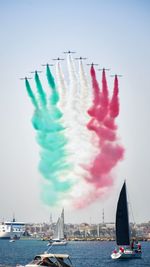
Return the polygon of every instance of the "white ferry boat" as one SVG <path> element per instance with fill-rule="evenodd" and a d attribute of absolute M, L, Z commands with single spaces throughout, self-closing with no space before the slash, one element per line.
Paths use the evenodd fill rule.
<path fill-rule="evenodd" d="M 14 218 L 13 221 L 7 221 L 0 223 L 0 239 L 20 239 L 20 238 L 24 232 L 25 230 L 25 223 L 23 222 L 14 221 L 16 220 Z"/>

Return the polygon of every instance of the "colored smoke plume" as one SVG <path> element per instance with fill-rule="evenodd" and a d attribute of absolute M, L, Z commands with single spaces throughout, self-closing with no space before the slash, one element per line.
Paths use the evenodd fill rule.
<path fill-rule="evenodd" d="M 34 107 L 34 113 L 32 119 L 32 123 L 36 132 L 36 138 L 40 148 L 40 158 L 39 169 L 44 179 L 41 181 L 41 197 L 45 204 L 50 205 L 58 205 L 64 203 L 71 205 L 77 208 L 82 208 L 89 205 L 107 193 L 110 189 L 114 181 L 113 171 L 119 162 L 123 159 L 124 153 L 124 149 L 120 144 L 118 138 L 116 119 L 119 114 L 119 95 L 118 77 L 115 75 L 113 93 L 111 98 L 108 88 L 105 70 L 104 68 L 102 72 L 102 82 L 101 89 L 97 79 L 95 70 L 92 64 L 90 71 L 90 76 L 92 83 L 92 89 L 88 82 L 88 78 L 85 72 L 82 59 L 79 62 L 79 71 L 76 71 L 76 65 L 70 54 L 68 54 L 67 62 L 68 80 L 64 76 L 59 60 L 56 65 L 56 77 L 52 74 L 48 64 L 46 66 L 46 74 L 48 85 L 49 93 L 47 94 L 42 85 L 41 81 L 37 72 L 35 72 L 34 82 L 38 93 L 34 93 L 27 78 L 25 78 L 26 89 Z"/>
<path fill-rule="evenodd" d="M 118 162 L 122 160 L 124 155 L 124 148 L 118 143 L 117 132 L 116 134 L 117 127 L 115 124 L 115 119 L 119 114 L 119 106 L 118 91 L 119 93 L 118 84 L 118 79 L 115 75 L 113 94 L 112 98 L 109 101 L 107 83 L 105 74 L 105 70 L 103 70 L 102 77 L 102 92 L 100 89 L 96 76 L 95 70 L 93 66 L 91 68 L 91 75 L 93 91 L 94 98 L 92 107 L 88 110 L 88 114 L 92 117 L 87 126 L 90 131 L 94 131 L 99 141 L 98 144 L 98 153 L 92 161 L 90 166 L 86 166 L 89 175 L 85 177 L 86 181 L 93 186 L 89 192 L 78 201 L 74 204 L 78 208 L 82 208 L 87 206 L 87 198 L 89 204 L 101 196 L 104 192 L 108 190 L 113 183 L 113 179 L 112 170 L 117 166 Z"/>

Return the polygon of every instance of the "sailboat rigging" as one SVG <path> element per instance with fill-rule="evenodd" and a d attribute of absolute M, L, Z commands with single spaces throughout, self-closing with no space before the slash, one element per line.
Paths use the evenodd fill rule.
<path fill-rule="evenodd" d="M 48 244 L 49 245 L 66 245 L 67 243 L 66 239 L 65 241 L 64 232 L 64 209 L 62 209 L 62 211 L 61 215 L 58 219 L 57 221 L 55 230 L 53 238 Z"/>
<path fill-rule="evenodd" d="M 126 258 L 128 259 L 131 258 L 140 258 L 142 253 L 141 250 L 141 246 L 138 242 L 131 242 L 130 230 L 129 223 L 129 218 L 128 207 L 126 189 L 126 182 L 124 182 L 124 183 L 121 190 L 118 201 L 116 215 L 116 242 L 118 247 L 113 252 L 111 255 L 112 260 L 113 259 L 117 259 Z"/>

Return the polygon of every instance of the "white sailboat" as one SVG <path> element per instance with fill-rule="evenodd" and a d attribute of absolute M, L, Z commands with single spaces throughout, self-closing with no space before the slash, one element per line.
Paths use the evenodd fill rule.
<path fill-rule="evenodd" d="M 67 243 L 67 242 L 64 237 L 64 209 L 63 209 L 60 217 L 58 218 L 54 234 L 52 241 L 51 239 L 50 242 L 49 241 L 48 245 L 66 245 Z"/>
<path fill-rule="evenodd" d="M 116 249 L 112 252 L 111 257 L 113 259 L 126 259 L 141 258 L 141 254 L 142 254 L 141 250 L 141 246 L 140 243 L 136 242 L 133 243 L 133 240 L 131 243 L 130 236 L 129 218 L 128 211 L 127 197 L 126 190 L 126 184 L 124 181 L 124 183 L 121 190 L 118 201 L 116 215 L 116 237 L 117 249 Z"/>

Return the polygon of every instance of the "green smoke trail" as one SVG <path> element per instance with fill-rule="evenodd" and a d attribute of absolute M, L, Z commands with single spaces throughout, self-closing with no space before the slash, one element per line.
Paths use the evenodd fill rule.
<path fill-rule="evenodd" d="M 51 89 L 51 93 L 50 102 L 48 106 L 47 104 L 46 95 L 44 91 L 38 75 L 39 74 L 35 73 L 35 81 L 37 89 L 39 96 L 39 105 L 37 102 L 33 94 L 30 86 L 28 82 L 26 82 L 26 86 L 28 93 L 31 98 L 34 105 L 36 109 L 32 118 L 32 123 L 37 132 L 36 139 L 41 148 L 39 166 L 39 170 L 45 179 L 45 181 L 42 185 L 41 197 L 45 204 L 52 205 L 57 204 L 60 200 L 64 198 L 64 194 L 72 187 L 72 182 L 65 179 L 67 172 L 71 169 L 71 165 L 66 162 L 67 154 L 65 147 L 68 141 L 67 140 L 64 133 L 65 129 L 62 124 L 61 121 L 62 114 L 58 108 L 57 104 L 59 97 L 54 79 L 51 73 L 49 68 L 47 66 L 47 78 Z"/>
<path fill-rule="evenodd" d="M 37 141 L 41 148 L 39 168 L 40 171 L 47 182 L 46 186 L 43 187 L 42 194 L 42 198 L 45 203 L 52 205 L 58 201 L 63 193 L 71 188 L 71 183 L 68 181 L 61 181 L 61 176 L 65 176 L 66 171 L 70 169 L 70 165 L 66 163 L 67 154 L 65 150 L 65 145 L 67 144 L 67 140 L 64 134 L 64 128 L 59 121 L 53 114 L 51 111 L 53 111 L 51 106 L 50 111 L 46 110 L 40 110 L 40 115 L 38 111 L 37 111 L 33 118 L 33 123 L 34 127 L 38 130 L 37 137 Z M 49 195 L 46 188 L 49 187 Z M 55 194 L 55 202 L 53 198 Z"/>
<path fill-rule="evenodd" d="M 36 109 L 38 109 L 38 104 L 36 99 L 33 93 L 30 85 L 28 80 L 26 78 L 25 80 L 25 84 L 27 92 L 29 96 L 30 97 L 33 104 Z"/>
<path fill-rule="evenodd" d="M 47 64 L 46 71 L 47 79 L 50 87 L 51 87 L 52 90 L 50 100 L 51 105 L 56 105 L 59 100 L 59 96 L 57 91 L 56 88 L 55 81 L 53 76 L 48 65 Z"/>
<path fill-rule="evenodd" d="M 46 95 L 42 87 L 42 84 L 41 83 L 37 72 L 35 72 L 35 81 L 37 89 L 37 90 L 39 94 L 40 101 L 42 106 L 46 106 L 47 101 L 46 100 Z"/>
<path fill-rule="evenodd" d="M 43 109 L 36 110 L 32 119 L 32 122 L 35 129 L 40 131 L 48 133 L 55 132 L 59 131 L 64 130 L 64 127 L 57 121 L 59 118 L 57 114 L 53 109 L 49 110 L 47 108 L 43 108 Z M 57 110 L 56 111 L 57 113 Z"/>
<path fill-rule="evenodd" d="M 47 64 L 46 70 L 46 74 L 48 82 L 49 85 L 51 89 L 50 103 L 51 115 L 52 113 L 54 117 L 55 116 L 56 120 L 57 119 L 61 118 L 63 114 L 61 112 L 56 106 L 59 100 L 59 95 L 57 90 L 56 87 L 55 81 L 53 76 L 48 65 Z"/>

